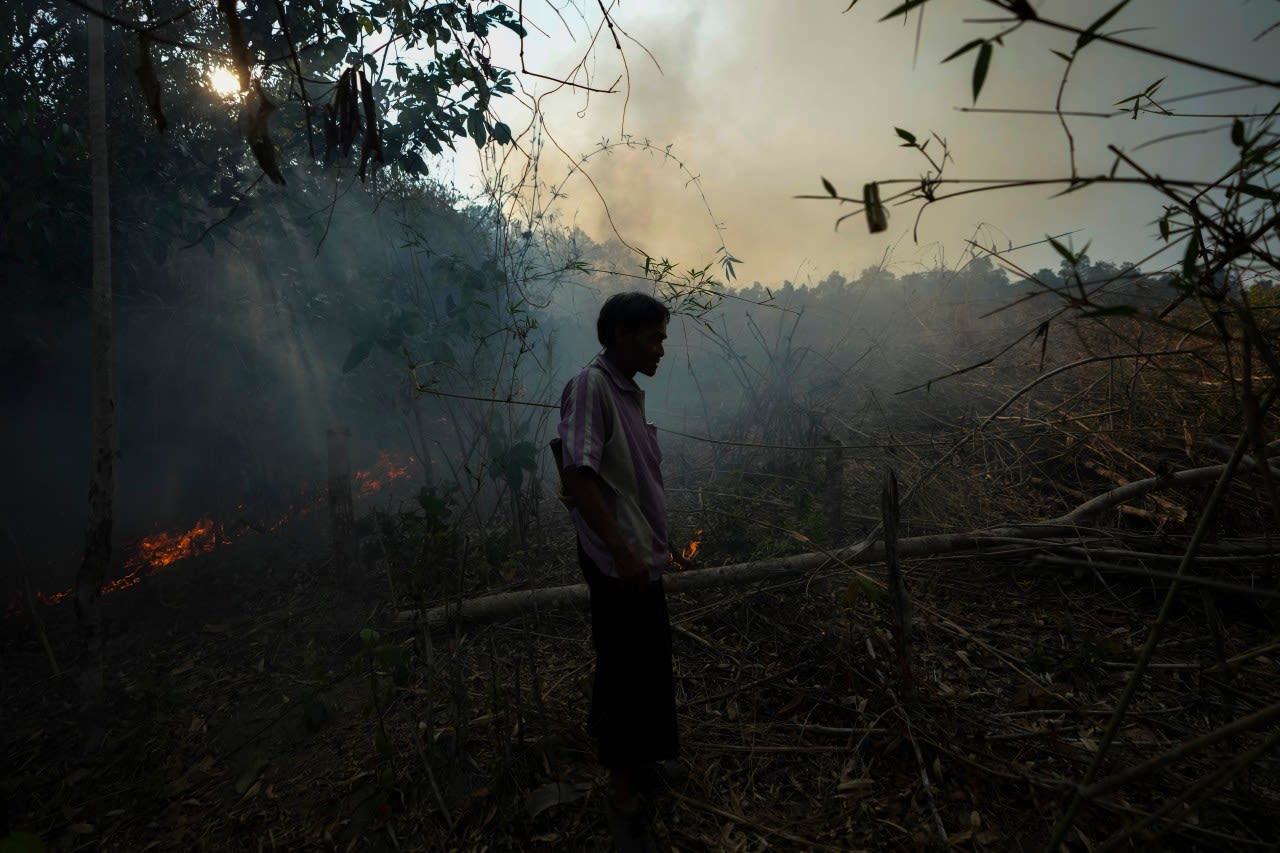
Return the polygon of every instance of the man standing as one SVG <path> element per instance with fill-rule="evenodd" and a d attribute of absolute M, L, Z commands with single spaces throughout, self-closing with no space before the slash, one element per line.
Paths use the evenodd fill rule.
<path fill-rule="evenodd" d="M 669 557 L 665 501 L 656 428 L 645 420 L 644 393 L 633 379 L 637 372 L 653 377 L 663 355 L 669 311 L 660 301 L 636 291 L 609 297 L 597 319 L 597 333 L 604 350 L 563 389 L 559 430 L 562 472 L 578 539 L 579 562 L 590 590 L 592 635 L 597 661 L 587 730 L 596 738 L 599 761 L 610 771 L 609 818 L 620 851 L 655 849 L 641 798 L 644 781 L 658 763 L 675 758 L 678 751 L 670 627 L 662 579 Z"/>

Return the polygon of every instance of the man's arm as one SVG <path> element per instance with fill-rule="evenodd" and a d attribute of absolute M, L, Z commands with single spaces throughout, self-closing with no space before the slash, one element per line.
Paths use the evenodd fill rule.
<path fill-rule="evenodd" d="M 592 469 L 583 467 L 570 467 L 563 470 L 565 487 L 573 503 L 591 530 L 597 534 L 614 559 L 620 578 L 625 585 L 643 587 L 649 581 L 649 572 L 625 540 L 604 498 L 604 491 L 606 487 Z"/>

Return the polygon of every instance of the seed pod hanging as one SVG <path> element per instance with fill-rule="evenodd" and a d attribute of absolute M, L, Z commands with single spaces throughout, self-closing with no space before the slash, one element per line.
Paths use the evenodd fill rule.
<path fill-rule="evenodd" d="M 881 201 L 877 182 L 864 183 L 863 200 L 865 213 L 869 230 L 872 234 L 882 232 L 887 229 L 887 212 Z"/>
<path fill-rule="evenodd" d="M 362 69 L 358 73 L 364 122 L 364 134 L 360 157 L 359 176 L 363 182 L 366 175 L 366 167 L 371 158 L 376 166 L 385 163 L 382 139 L 378 122 L 372 89 Z"/>

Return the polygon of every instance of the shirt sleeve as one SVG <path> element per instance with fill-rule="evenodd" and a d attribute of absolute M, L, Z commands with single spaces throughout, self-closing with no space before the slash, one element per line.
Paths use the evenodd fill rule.
<path fill-rule="evenodd" d="M 561 405 L 561 419 L 557 430 L 562 443 L 562 464 L 563 468 L 584 467 L 600 473 L 604 445 L 608 437 L 610 426 L 605 386 L 606 378 L 597 370 L 585 369 L 567 384 L 562 394 Z"/>

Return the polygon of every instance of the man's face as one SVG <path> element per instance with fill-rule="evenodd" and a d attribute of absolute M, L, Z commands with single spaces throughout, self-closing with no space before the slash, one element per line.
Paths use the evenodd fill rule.
<path fill-rule="evenodd" d="M 639 372 L 649 376 L 654 376 L 660 361 L 665 353 L 663 343 L 666 339 L 667 321 L 660 321 L 659 323 L 630 330 L 620 330 L 616 339 L 616 346 L 611 349 L 619 365 L 628 372 Z"/>

